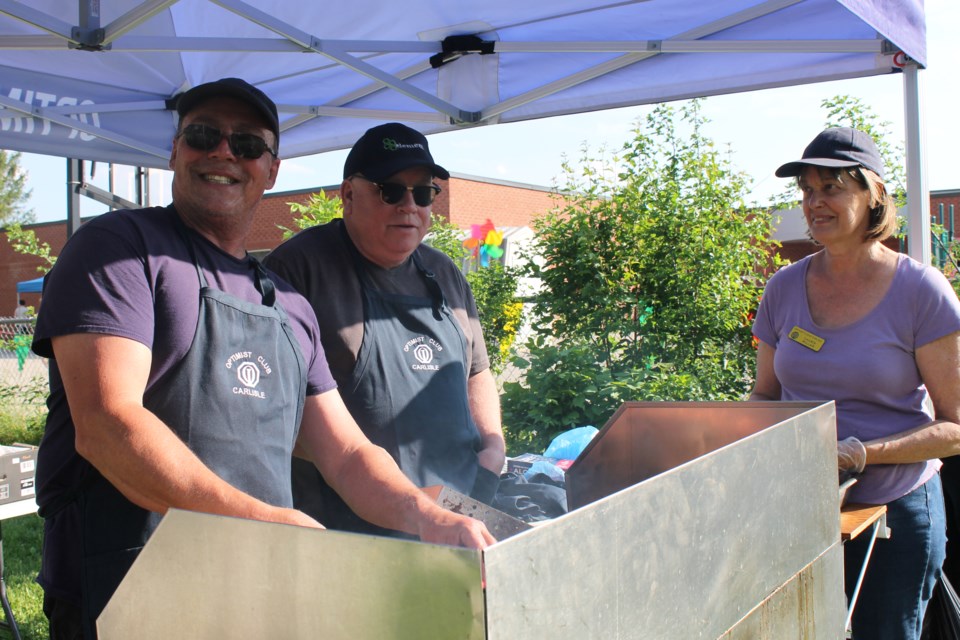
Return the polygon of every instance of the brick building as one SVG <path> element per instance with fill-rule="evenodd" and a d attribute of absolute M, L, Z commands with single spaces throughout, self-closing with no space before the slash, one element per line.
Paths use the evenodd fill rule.
<path fill-rule="evenodd" d="M 466 230 L 472 224 L 483 224 L 488 218 L 499 228 L 528 226 L 533 218 L 555 207 L 555 198 L 551 189 L 532 185 L 453 173 L 449 180 L 437 180 L 442 189 L 433 206 L 433 213 Z M 283 232 L 277 225 L 293 228 L 293 217 L 288 202 L 306 203 L 317 188 L 266 194 L 259 206 L 247 244 L 248 250 L 257 254 L 266 254 L 281 242 Z M 14 252 L 8 242 L 0 241 L 0 317 L 12 315 L 17 302 L 16 283 L 39 277 L 37 269 L 43 260 Z M 66 222 L 49 222 L 25 226 L 34 231 L 39 241 L 49 244 L 53 255 L 59 254 L 66 240 Z M 25 293 L 20 295 L 30 306 L 37 307 L 40 294 Z M 339 184 L 321 188 L 331 197 L 339 194 Z"/>
<path fill-rule="evenodd" d="M 931 202 L 930 213 L 934 220 L 949 230 L 950 217 L 952 209 L 955 220 L 954 221 L 953 238 L 960 237 L 960 230 L 956 229 L 960 226 L 960 189 L 953 189 L 931 192 Z"/>

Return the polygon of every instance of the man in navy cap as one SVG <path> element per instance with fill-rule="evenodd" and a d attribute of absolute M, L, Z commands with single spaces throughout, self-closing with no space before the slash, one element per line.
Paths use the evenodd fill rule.
<path fill-rule="evenodd" d="M 324 350 L 347 407 L 369 438 L 390 452 L 404 473 L 418 486 L 444 485 L 489 503 L 494 496 L 505 457 L 498 394 L 489 364 L 473 294 L 459 269 L 445 254 L 421 243 L 431 225 L 431 206 L 440 189 L 433 179 L 449 179 L 449 173 L 434 161 L 424 135 L 400 123 L 389 123 L 369 129 L 354 145 L 346 160 L 340 194 L 343 201 L 343 219 L 303 231 L 273 251 L 265 262 L 306 296 L 317 313 Z M 294 504 L 334 529 L 391 534 L 346 506 L 314 468 L 294 460 Z"/>
<path fill-rule="evenodd" d="M 109 213 L 86 223 L 68 243 L 48 276 L 33 349 L 50 359 L 50 411 L 38 457 L 38 506 L 46 519 L 41 582 L 52 638 L 95 637 L 94 621 L 166 510 L 176 508 L 319 528 L 317 520 L 294 508 L 289 475 L 294 444 L 354 509 L 373 521 L 434 542 L 481 547 L 493 541 L 481 523 L 440 509 L 406 479 L 388 454 L 365 438 L 342 403 L 324 356 L 315 316 L 306 300 L 246 253 L 244 243 L 263 192 L 273 186 L 278 170 L 279 123 L 275 105 L 263 92 L 242 80 L 230 78 L 197 86 L 178 98 L 179 120 L 169 164 L 174 173 L 171 206 Z"/>

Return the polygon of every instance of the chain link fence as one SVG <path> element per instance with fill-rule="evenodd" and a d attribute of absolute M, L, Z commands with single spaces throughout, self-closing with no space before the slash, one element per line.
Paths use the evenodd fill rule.
<path fill-rule="evenodd" d="M 0 385 L 7 387 L 13 387 L 28 383 L 37 377 L 47 378 L 47 361 L 33 353 L 30 348 L 34 334 L 35 318 L 16 318 L 6 317 L 0 319 Z"/>

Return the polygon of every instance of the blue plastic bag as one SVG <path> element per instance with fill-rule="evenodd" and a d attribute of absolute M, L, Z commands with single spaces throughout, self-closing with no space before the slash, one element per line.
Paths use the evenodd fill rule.
<path fill-rule="evenodd" d="M 582 426 L 571 429 L 556 436 L 552 441 L 544 453 L 545 457 L 555 458 L 565 460 L 575 460 L 586 447 L 587 445 L 598 432 L 597 428 L 593 426 Z"/>
<path fill-rule="evenodd" d="M 531 481 L 537 474 L 543 474 L 555 482 L 562 483 L 566 480 L 564 471 L 555 465 L 546 461 L 540 460 L 533 463 L 531 467 L 525 471 L 523 475 L 526 480 Z"/>

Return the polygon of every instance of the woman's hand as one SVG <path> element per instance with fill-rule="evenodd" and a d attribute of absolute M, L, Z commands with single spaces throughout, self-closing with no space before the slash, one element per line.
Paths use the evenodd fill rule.
<path fill-rule="evenodd" d="M 851 471 L 855 473 L 861 473 L 865 469 L 867 452 L 863 443 L 858 439 L 854 437 L 849 437 L 838 442 L 838 468 L 842 471 Z"/>

